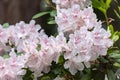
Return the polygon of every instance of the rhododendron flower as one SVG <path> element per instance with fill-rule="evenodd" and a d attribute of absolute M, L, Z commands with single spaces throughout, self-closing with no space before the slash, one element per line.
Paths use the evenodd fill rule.
<path fill-rule="evenodd" d="M 66 61 L 64 65 L 64 67 L 70 71 L 73 76 L 78 70 L 80 71 L 84 69 L 83 63 L 84 63 L 86 67 L 90 67 L 90 62 L 96 60 L 99 56 L 103 56 L 107 54 L 107 49 L 113 45 L 113 42 L 110 38 L 111 35 L 109 31 L 107 31 L 100 26 L 102 26 L 102 22 L 97 20 L 96 14 L 93 11 L 93 9 L 91 5 L 90 0 L 64 0 L 66 1 L 58 0 L 54 1 L 54 0 L 52 1 L 56 3 L 57 13 L 57 17 L 56 15 L 55 20 L 58 25 L 58 31 L 61 32 L 65 32 L 63 33 L 68 34 L 67 36 L 68 40 L 68 44 L 67 42 L 68 48 L 67 47 L 65 51 L 67 51 L 64 53 L 64 57 Z M 67 3 L 67 5 L 60 3 L 60 1 L 64 3 Z"/>

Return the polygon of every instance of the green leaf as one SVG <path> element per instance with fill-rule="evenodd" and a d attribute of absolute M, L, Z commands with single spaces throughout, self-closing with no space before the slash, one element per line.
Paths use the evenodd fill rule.
<path fill-rule="evenodd" d="M 9 23 L 4 23 L 3 26 L 3 28 L 8 28 L 9 27 Z"/>
<path fill-rule="evenodd" d="M 105 14 L 103 15 L 106 15 L 106 13 L 108 9 L 110 6 L 111 0 L 107 0 L 105 3 L 104 0 L 92 0 L 92 4 L 94 8 L 96 8 Z"/>
<path fill-rule="evenodd" d="M 114 61 L 120 64 L 120 59 L 114 59 Z"/>
<path fill-rule="evenodd" d="M 109 61 L 103 57 L 101 55 L 98 60 L 103 63 L 109 63 Z"/>
<path fill-rule="evenodd" d="M 119 38 L 119 36 L 117 35 L 113 35 L 112 38 L 112 39 L 115 43 Z"/>
<path fill-rule="evenodd" d="M 50 12 L 50 16 L 53 17 L 57 16 L 56 15 L 56 10 L 54 10 Z"/>
<path fill-rule="evenodd" d="M 47 12 L 41 12 L 33 16 L 32 19 L 36 19 L 40 17 L 50 13 L 49 11 Z"/>
<path fill-rule="evenodd" d="M 110 6 L 111 0 L 106 0 L 106 4 L 109 9 Z"/>
<path fill-rule="evenodd" d="M 106 14 L 106 9 L 105 9 L 101 7 L 98 8 L 98 9 L 105 14 Z"/>
<path fill-rule="evenodd" d="M 111 49 L 113 50 L 109 50 L 108 53 L 109 57 L 112 58 L 119 59 L 120 57 L 120 51 L 119 50 Z"/>
<path fill-rule="evenodd" d="M 52 20 L 47 23 L 49 24 L 56 24 L 55 20 Z"/>
<path fill-rule="evenodd" d="M 48 76 L 44 76 L 39 80 L 50 80 L 50 77 Z"/>
<path fill-rule="evenodd" d="M 113 64 L 113 65 L 120 68 L 120 64 L 116 62 Z"/>
<path fill-rule="evenodd" d="M 119 12 L 120 10 L 120 6 L 118 6 Z"/>
<path fill-rule="evenodd" d="M 58 63 L 62 64 L 66 61 L 65 60 L 63 55 L 62 54 L 59 58 Z"/>
<path fill-rule="evenodd" d="M 111 69 L 110 71 L 108 68 L 107 73 L 108 80 L 116 80 L 115 74 Z"/>
<path fill-rule="evenodd" d="M 94 8 L 98 8 L 101 7 L 101 2 L 98 0 L 91 0 L 92 2 L 92 4 Z"/>
<path fill-rule="evenodd" d="M 112 35 L 114 34 L 114 30 L 113 25 L 109 25 L 108 27 L 108 31 L 109 29 Z"/>
<path fill-rule="evenodd" d="M 32 73 L 34 72 L 30 71 L 27 67 L 27 69 L 24 70 L 26 70 L 26 74 L 23 76 L 23 80 L 33 80 L 34 76 Z"/>
<path fill-rule="evenodd" d="M 118 54 L 112 53 L 114 54 L 110 54 L 109 57 L 112 58 L 119 59 L 120 58 L 120 54 Z"/>
<path fill-rule="evenodd" d="M 113 47 L 109 49 L 108 52 L 109 55 L 118 54 L 120 54 L 120 52 L 119 48 L 115 47 Z"/>
<path fill-rule="evenodd" d="M 115 9 L 114 11 L 115 13 L 120 20 L 120 15 Z"/>

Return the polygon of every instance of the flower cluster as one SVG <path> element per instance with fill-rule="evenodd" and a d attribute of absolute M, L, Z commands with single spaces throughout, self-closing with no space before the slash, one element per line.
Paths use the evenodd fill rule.
<path fill-rule="evenodd" d="M 102 25 L 101 21 L 98 21 L 96 15 L 93 11 L 92 7 L 90 4 L 90 0 L 58 0 L 54 1 L 54 0 L 52 1 L 56 3 L 57 11 L 57 15 L 55 18 L 56 22 L 58 25 L 58 31 L 61 32 L 68 33 L 68 40 L 69 38 L 67 45 L 68 43 L 68 51 L 67 48 L 65 54 L 64 52 L 64 57 L 66 61 L 64 65 L 64 66 L 67 70 L 68 68 L 71 73 L 71 74 L 75 75 L 75 74 L 78 70 L 80 71 L 84 69 L 84 64 L 86 67 L 90 67 L 90 62 L 95 60 L 100 56 L 105 56 L 107 53 L 108 48 L 112 46 L 113 44 L 112 40 L 110 38 L 111 35 L 109 29 L 107 32 L 103 27 L 102 29 Z M 63 3 L 60 3 L 61 2 Z"/>
<path fill-rule="evenodd" d="M 107 31 L 103 28 L 101 26 L 101 21 L 98 21 L 90 3 L 90 0 L 53 0 L 54 3 L 56 3 L 57 11 L 57 15 L 55 18 L 56 22 L 58 25 L 58 34 L 56 37 L 52 36 L 48 37 L 41 28 L 40 25 L 35 25 L 35 21 L 33 20 L 28 24 L 27 24 L 22 21 L 21 22 L 14 25 L 10 25 L 7 29 L 2 27 L 4 26 L 0 25 L 0 80 L 11 80 L 22 80 L 22 76 L 25 75 L 26 71 L 25 68 L 29 68 L 33 73 L 35 78 L 42 76 L 42 72 L 46 73 L 50 71 L 50 66 L 52 66 L 52 62 L 54 61 L 54 62 L 58 63 L 58 60 L 61 54 L 63 55 L 65 60 L 64 67 L 65 69 L 69 69 L 69 70 L 73 76 L 77 71 L 80 71 L 84 69 L 84 66 L 89 67 L 91 63 L 90 62 L 95 60 L 100 56 L 105 56 L 107 53 L 108 48 L 112 46 L 113 44 L 112 40 L 110 38 L 111 35 L 109 30 Z M 55 80 L 61 79 L 59 75 Z M 66 37 L 65 33 L 68 33 L 68 37 Z"/>
<path fill-rule="evenodd" d="M 64 51 L 67 46 L 66 42 L 66 38 L 64 37 L 63 33 L 59 33 L 56 37 L 53 36 L 49 37 L 45 34 L 43 30 L 40 31 L 41 27 L 39 25 L 35 25 L 35 21 L 31 20 L 29 24 L 25 24 L 22 20 L 21 22 L 16 24 L 17 25 L 11 25 L 7 28 L 3 28 L 2 24 L 1 26 L 0 24 L 0 80 L 7 80 L 8 78 L 12 80 L 22 80 L 22 75 L 26 74 L 25 73 L 25 69 L 22 68 L 29 68 L 33 73 L 34 71 L 34 77 L 36 78 L 40 76 L 41 76 L 41 72 L 45 72 L 45 73 L 49 72 L 50 69 L 49 68 L 51 65 L 52 61 L 58 62 L 58 59 L 62 52 L 63 51 Z M 8 56 L 6 59 L 6 55 Z M 5 59 L 4 57 L 5 55 Z"/>
<path fill-rule="evenodd" d="M 35 21 L 31 21 L 30 24 L 25 24 L 25 23 L 21 21 L 22 22 L 15 24 L 17 25 L 12 25 L 7 28 L 3 28 L 2 24 L 1 26 L 0 24 L 0 80 L 8 80 L 9 77 L 9 80 L 22 80 L 22 75 L 24 75 L 26 73 L 24 69 L 22 68 L 27 68 L 27 66 L 25 66 L 25 65 L 28 60 L 29 55 L 26 54 L 30 54 L 30 50 L 29 52 L 27 52 L 26 47 L 27 45 L 25 44 L 29 43 L 30 46 L 28 47 L 36 48 L 39 41 L 38 39 L 39 37 L 38 29 L 39 31 L 40 27 L 39 25 L 34 25 L 35 23 Z M 7 54 L 7 58 L 5 57 Z"/>

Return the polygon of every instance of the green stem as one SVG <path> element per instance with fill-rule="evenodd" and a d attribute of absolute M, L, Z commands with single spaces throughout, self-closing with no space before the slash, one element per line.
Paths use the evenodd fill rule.
<path fill-rule="evenodd" d="M 107 11 L 104 12 L 104 13 L 107 25 L 108 27 L 109 23 L 107 13 Z"/>

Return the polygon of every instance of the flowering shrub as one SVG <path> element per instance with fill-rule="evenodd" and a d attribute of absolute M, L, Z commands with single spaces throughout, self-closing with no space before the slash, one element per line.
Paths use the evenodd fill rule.
<path fill-rule="evenodd" d="M 58 27 L 58 32 L 57 36 L 49 36 L 45 34 L 44 30 L 41 29 L 40 25 L 35 25 L 35 21 L 31 20 L 29 24 L 27 24 L 22 21 L 13 25 L 8 26 L 10 27 L 5 27 L 2 25 L 0 25 L 0 80 L 55 80 L 93 80 L 91 79 L 98 80 L 104 80 L 106 75 L 108 75 L 107 76 L 109 80 L 114 80 L 119 79 L 118 75 L 120 71 L 119 70 L 120 65 L 119 63 L 120 53 L 118 49 L 113 47 L 114 42 L 118 40 L 119 39 L 115 36 L 119 37 L 119 32 L 114 32 L 112 25 L 108 25 L 108 29 L 106 30 L 102 27 L 102 23 L 101 21 L 97 19 L 96 15 L 93 11 L 92 4 L 90 0 L 54 0 L 52 1 L 56 4 L 57 14 L 55 17 L 55 22 L 57 23 Z M 43 13 L 45 14 L 49 13 L 48 11 L 47 13 Z M 101 77 L 98 79 L 99 75 Z"/>

